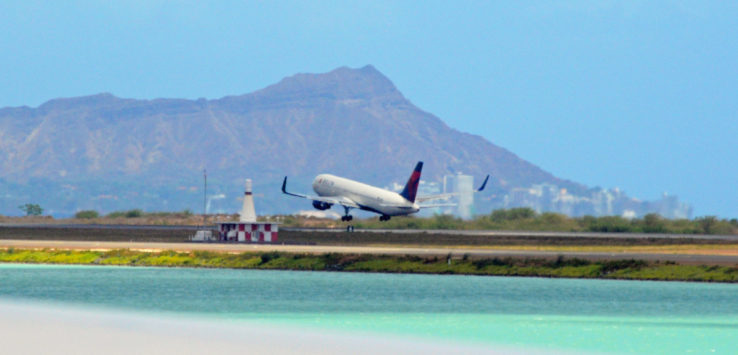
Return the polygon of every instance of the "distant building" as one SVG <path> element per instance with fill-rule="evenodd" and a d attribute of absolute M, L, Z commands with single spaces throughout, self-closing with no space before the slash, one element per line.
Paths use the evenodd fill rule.
<path fill-rule="evenodd" d="M 593 188 L 586 191 L 582 194 L 575 195 L 555 185 L 545 183 L 532 185 L 528 187 L 520 187 L 511 189 L 502 199 L 501 207 L 492 208 L 505 208 L 528 207 L 539 213 L 548 212 L 554 212 L 576 217 L 585 215 L 600 216 L 622 216 L 626 218 L 638 218 L 650 213 L 657 213 L 663 217 L 672 219 L 691 218 L 692 206 L 678 200 L 677 196 L 664 194 L 661 199 L 654 201 L 643 201 L 629 197 L 618 188 L 610 189 Z"/>
<path fill-rule="evenodd" d="M 663 217 L 675 219 L 689 219 L 692 215 L 692 208 L 689 204 L 679 201 L 677 195 L 670 195 L 664 192 L 660 200 L 653 201 L 649 203 L 649 209 L 656 213 L 660 214 Z"/>
<path fill-rule="evenodd" d="M 472 176 L 459 173 L 455 175 L 446 175 L 443 179 L 443 193 L 460 193 L 452 199 L 458 205 L 454 208 L 450 210 L 456 215 L 463 219 L 470 219 L 473 217 L 474 197 L 474 178 Z"/>

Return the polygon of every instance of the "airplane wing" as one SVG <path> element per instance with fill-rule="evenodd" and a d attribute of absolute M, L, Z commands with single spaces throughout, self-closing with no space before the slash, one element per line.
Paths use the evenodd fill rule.
<path fill-rule="evenodd" d="M 357 204 L 352 200 L 346 197 L 332 197 L 312 196 L 308 196 L 307 198 L 333 204 L 338 204 L 346 207 L 353 208 L 360 208 L 358 204 Z"/>
<path fill-rule="evenodd" d="M 416 197 L 416 201 L 418 202 L 422 202 L 441 199 L 446 199 L 454 196 L 460 194 L 458 193 L 444 193 L 446 194 L 428 195 L 420 196 Z"/>
<path fill-rule="evenodd" d="M 418 206 L 418 207 L 422 209 L 425 208 L 447 207 L 454 207 L 458 205 L 454 203 L 439 203 L 437 204 L 422 204 Z"/>
<path fill-rule="evenodd" d="M 346 197 L 340 196 L 331 197 L 323 196 L 318 196 L 310 195 L 295 193 L 288 192 L 286 189 L 287 177 L 285 177 L 282 186 L 282 193 L 293 196 L 322 202 L 330 204 L 335 204 L 340 205 L 351 208 L 359 208 L 359 205 L 352 200 Z"/>
<path fill-rule="evenodd" d="M 390 207 L 394 208 L 407 209 L 409 210 L 413 209 L 413 206 L 404 205 L 396 204 L 380 204 L 381 207 Z"/>
<path fill-rule="evenodd" d="M 433 195 L 418 196 L 416 199 L 417 202 L 421 202 L 440 199 L 446 199 L 461 194 L 461 192 L 456 192 L 454 193 L 448 193 Z M 480 192 L 484 190 L 489 179 L 489 175 L 487 175 L 481 187 L 472 192 Z M 435 207 L 443 207 L 441 206 L 432 206 Z M 421 208 L 424 206 L 420 206 Z"/>

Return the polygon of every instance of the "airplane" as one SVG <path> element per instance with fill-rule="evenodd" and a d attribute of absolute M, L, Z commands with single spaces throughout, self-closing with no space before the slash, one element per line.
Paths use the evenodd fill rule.
<path fill-rule="evenodd" d="M 399 216 L 413 214 L 424 208 L 454 206 L 454 204 L 418 204 L 427 201 L 447 198 L 460 193 L 451 193 L 423 196 L 416 196 L 422 170 L 423 162 L 419 161 L 402 191 L 398 193 L 352 180 L 328 174 L 318 175 L 314 180 L 312 186 L 317 196 L 289 192 L 286 190 L 287 176 L 285 176 L 282 186 L 282 192 L 288 195 L 312 200 L 313 207 L 319 210 L 326 210 L 335 205 L 341 205 L 345 211 L 342 221 L 350 221 L 354 218 L 348 213 L 352 209 L 358 209 L 378 213 L 380 221 L 388 221 L 393 216 Z M 482 185 L 475 192 L 483 191 L 488 181 L 490 175 L 487 175 Z"/>

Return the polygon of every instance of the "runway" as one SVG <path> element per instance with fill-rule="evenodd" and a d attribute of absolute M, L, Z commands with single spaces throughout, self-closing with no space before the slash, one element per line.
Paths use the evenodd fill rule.
<path fill-rule="evenodd" d="M 96 250 L 129 249 L 144 251 L 176 250 L 184 252 L 200 250 L 236 253 L 245 252 L 279 252 L 321 254 L 328 253 L 393 255 L 413 255 L 425 257 L 455 257 L 488 258 L 503 257 L 555 259 L 559 257 L 601 260 L 636 259 L 651 261 L 667 261 L 690 264 L 738 265 L 738 235 L 692 235 L 629 233 L 540 232 L 532 231 L 425 230 L 405 230 L 383 229 L 357 230 L 351 234 L 341 229 L 280 228 L 280 244 L 191 243 L 187 242 L 198 226 L 72 224 L 0 224 L 0 248 L 20 248 L 89 249 Z"/>
<path fill-rule="evenodd" d="M 612 239 L 676 239 L 717 240 L 733 242 L 738 242 L 738 235 L 676 234 L 648 233 L 616 233 L 594 232 L 559 232 L 537 231 L 510 231 L 488 230 L 451 230 L 439 229 L 431 230 L 409 229 L 357 229 L 352 233 L 381 234 L 422 234 L 468 236 L 493 237 L 522 237 L 545 238 L 589 238 Z M 202 226 L 180 225 L 137 225 L 115 224 L 16 224 L 0 223 L 0 227 L 9 228 L 35 228 L 58 229 L 144 230 L 158 230 L 162 231 L 171 230 L 184 230 L 193 231 L 204 228 Z M 320 233 L 346 233 L 345 228 L 306 228 L 280 227 L 280 231 L 291 232 Z M 216 226 L 212 225 L 206 227 L 214 230 Z"/>
<path fill-rule="evenodd" d="M 486 230 L 445 230 L 441 229 L 429 230 L 407 229 L 368 229 L 360 230 L 356 229 L 353 233 L 382 233 L 405 234 L 417 234 L 422 233 L 444 235 L 478 236 L 495 237 L 533 237 L 556 238 L 604 238 L 611 239 L 615 238 L 624 239 L 682 239 L 684 238 L 706 240 L 716 240 L 733 241 L 738 242 L 738 235 L 712 235 L 690 234 L 671 234 L 649 233 L 615 233 L 593 232 L 558 232 L 536 231 L 508 231 Z M 282 228 L 282 230 L 300 232 L 345 232 L 344 229 L 291 228 Z"/>
<path fill-rule="evenodd" d="M 738 265 L 738 253 L 725 254 L 709 253 L 666 253 L 652 252 L 648 253 L 620 252 L 562 251 L 515 250 L 488 248 L 451 247 L 353 246 L 309 245 L 253 244 L 218 243 L 172 243 L 150 242 L 116 242 L 82 241 L 26 240 L 0 240 L 0 248 L 83 250 L 95 250 L 104 251 L 116 249 L 128 249 L 140 251 L 154 252 L 169 250 L 184 252 L 197 251 L 210 251 L 235 253 L 250 252 L 269 252 L 273 251 L 291 253 L 323 254 L 328 253 L 385 255 L 408 255 L 434 257 L 444 257 L 450 254 L 454 258 L 468 257 L 473 258 L 502 258 L 506 257 L 555 259 L 561 256 L 568 258 L 578 258 L 590 260 L 614 260 L 631 259 L 651 261 L 668 261 L 684 264 Z"/>

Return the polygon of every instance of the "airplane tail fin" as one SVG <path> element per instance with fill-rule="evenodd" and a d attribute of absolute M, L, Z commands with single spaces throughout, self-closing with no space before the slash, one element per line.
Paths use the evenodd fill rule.
<path fill-rule="evenodd" d="M 423 165 L 423 161 L 417 162 L 417 164 L 412 174 L 408 180 L 404 188 L 400 194 L 402 196 L 406 199 L 411 202 L 415 202 L 415 200 L 419 183 L 422 169 Z"/>

